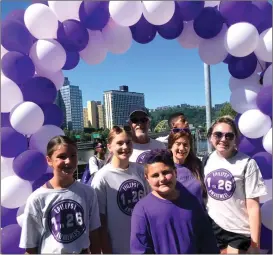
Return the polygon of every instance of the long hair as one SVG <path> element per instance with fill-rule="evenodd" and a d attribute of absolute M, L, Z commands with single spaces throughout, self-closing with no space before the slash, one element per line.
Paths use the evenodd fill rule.
<path fill-rule="evenodd" d="M 204 176 L 202 163 L 200 159 L 196 156 L 193 150 L 193 145 L 192 147 L 193 141 L 192 136 L 189 132 L 183 131 L 181 131 L 176 133 L 172 132 L 170 134 L 168 138 L 168 148 L 170 151 L 176 141 L 180 138 L 184 138 L 188 140 L 190 145 L 190 150 L 188 155 L 186 159 L 185 158 L 184 166 L 188 168 L 192 173 L 195 178 L 200 181 L 203 192 L 203 197 L 206 198 L 207 196 L 207 192 L 206 187 L 204 181 Z"/>

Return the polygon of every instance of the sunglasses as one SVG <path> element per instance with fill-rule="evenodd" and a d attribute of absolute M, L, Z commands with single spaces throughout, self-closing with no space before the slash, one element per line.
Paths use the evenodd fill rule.
<path fill-rule="evenodd" d="M 173 128 L 172 131 L 173 133 L 184 132 L 190 133 L 190 129 L 188 128 Z"/>
<path fill-rule="evenodd" d="M 222 139 L 222 138 L 224 135 L 226 140 L 230 140 L 230 141 L 234 140 L 235 136 L 235 134 L 231 132 L 224 133 L 219 131 L 220 132 L 214 132 L 213 135 L 215 138 L 219 140 Z"/>
<path fill-rule="evenodd" d="M 149 120 L 149 118 L 144 118 L 146 117 L 142 118 L 131 118 L 130 121 L 135 124 L 140 123 L 144 124 L 148 122 Z"/>

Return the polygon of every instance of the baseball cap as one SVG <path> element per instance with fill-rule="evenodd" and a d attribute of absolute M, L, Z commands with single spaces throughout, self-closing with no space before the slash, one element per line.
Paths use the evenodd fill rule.
<path fill-rule="evenodd" d="M 147 108 L 145 107 L 144 107 L 137 105 L 131 105 L 129 109 L 130 109 L 129 112 L 129 117 L 131 117 L 131 115 L 137 112 L 142 112 L 146 114 L 148 116 L 149 116 L 149 112 Z"/>
<path fill-rule="evenodd" d="M 104 148 L 103 144 L 101 143 L 97 143 L 95 147 L 96 149 L 99 148 Z"/>

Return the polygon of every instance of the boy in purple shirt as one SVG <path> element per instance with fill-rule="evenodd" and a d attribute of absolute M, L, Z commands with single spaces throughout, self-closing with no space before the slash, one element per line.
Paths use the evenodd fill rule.
<path fill-rule="evenodd" d="M 136 254 L 191 254 L 195 253 L 199 254 L 220 253 L 208 218 L 201 206 L 196 197 L 189 192 L 183 185 L 176 181 L 176 170 L 171 153 L 165 150 L 154 150 L 146 157 L 145 172 L 145 176 L 152 190 L 152 192 L 137 203 L 134 209 L 131 220 L 131 236 L 130 245 L 131 253 Z"/>

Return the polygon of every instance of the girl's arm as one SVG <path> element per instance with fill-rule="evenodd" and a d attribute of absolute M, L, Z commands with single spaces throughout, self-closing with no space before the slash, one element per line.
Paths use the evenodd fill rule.
<path fill-rule="evenodd" d="M 38 254 L 38 247 L 34 247 L 36 248 L 26 248 L 26 250 L 25 254 Z"/>
<path fill-rule="evenodd" d="M 90 244 L 91 244 L 90 247 L 91 254 L 100 254 L 101 252 L 100 240 L 99 235 L 99 229 L 95 229 L 95 230 L 89 232 Z"/>
<path fill-rule="evenodd" d="M 112 254 L 112 249 L 108 233 L 108 228 L 106 215 L 102 214 L 100 214 L 101 226 L 99 230 L 99 232 L 101 248 L 103 254 Z"/>
<path fill-rule="evenodd" d="M 261 223 L 261 215 L 259 203 L 259 198 L 248 198 L 247 200 L 246 198 L 246 203 L 247 211 L 249 216 L 249 220 L 251 236 L 251 246 L 254 248 L 258 248 L 260 247 L 260 243 Z"/>

